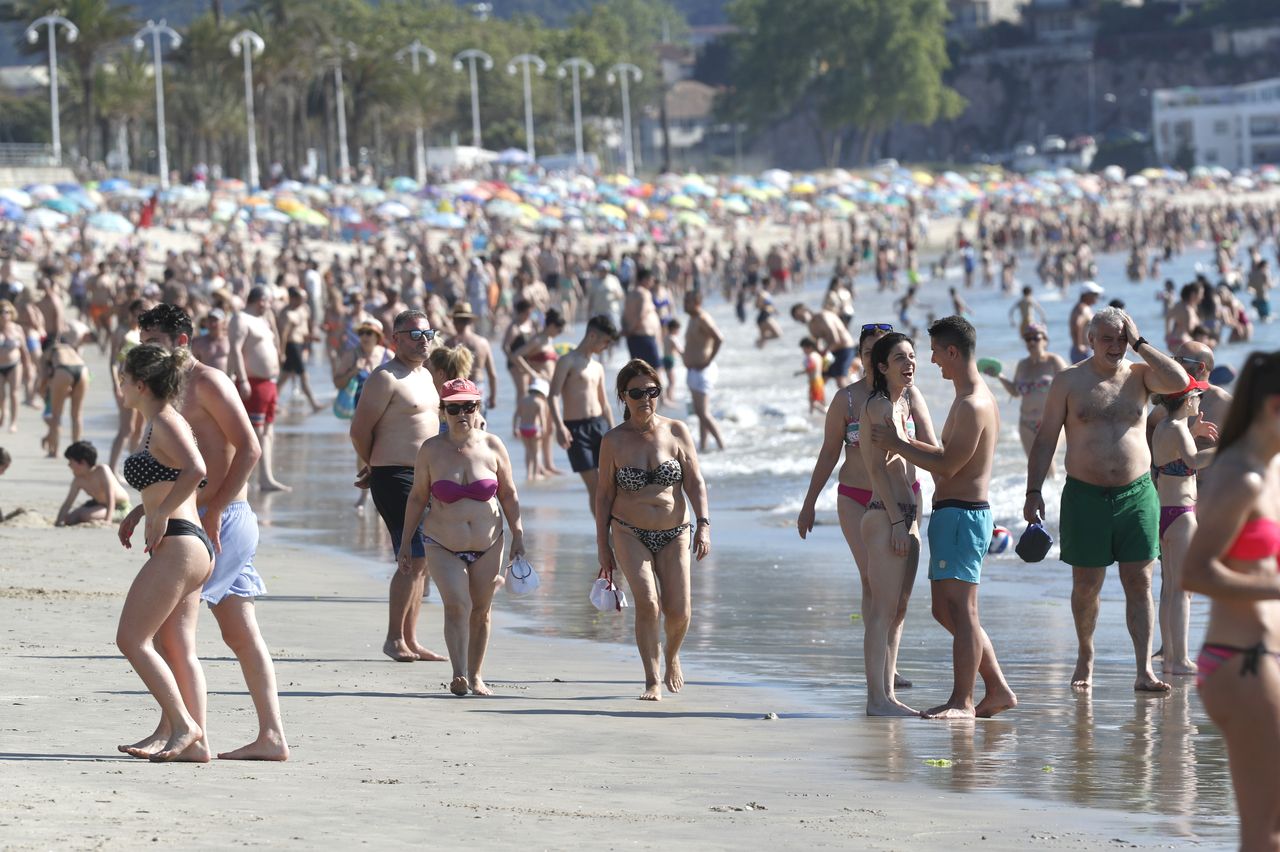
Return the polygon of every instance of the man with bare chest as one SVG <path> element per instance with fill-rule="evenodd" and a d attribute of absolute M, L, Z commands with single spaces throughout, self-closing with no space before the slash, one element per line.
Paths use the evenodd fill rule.
<path fill-rule="evenodd" d="M 1137 668 L 1137 691 L 1166 691 L 1171 687 L 1157 678 L 1150 663 L 1153 610 L 1151 583 L 1153 561 L 1159 556 L 1159 500 L 1150 477 L 1151 457 L 1145 434 L 1146 402 L 1151 393 L 1172 394 L 1186 390 L 1189 376 L 1178 363 L 1149 344 L 1128 315 L 1116 308 L 1106 308 L 1092 316 L 1086 334 L 1094 354 L 1054 377 L 1038 434 L 1030 451 L 1024 518 L 1030 523 L 1044 517 L 1045 506 L 1041 491 L 1061 430 L 1066 427 L 1066 481 L 1062 494 L 1060 529 L 1061 559 L 1073 568 L 1072 610 L 1080 649 L 1071 685 L 1077 692 L 1091 689 L 1094 657 L 1093 637 L 1106 566 L 1118 561 Z M 1129 345 L 1144 361 L 1135 365 L 1124 358 Z"/>
<path fill-rule="evenodd" d="M 273 318 L 267 308 L 265 288 L 259 286 L 250 289 L 244 309 L 233 316 L 229 329 L 230 345 L 228 372 L 235 382 L 261 445 L 262 457 L 259 473 L 260 487 L 265 491 L 288 491 L 288 487 L 276 480 L 273 470 L 273 426 L 277 410 L 278 396 L 277 380 L 280 372 L 280 345 Z"/>
<path fill-rule="evenodd" d="M 423 442 L 439 433 L 439 398 L 429 370 L 425 366 L 430 346 L 436 335 L 423 311 L 407 310 L 394 317 L 395 357 L 373 371 L 365 384 L 351 421 L 350 434 L 361 468 L 355 485 L 368 489 L 390 535 L 393 553 L 398 557 L 403 534 L 407 500 L 412 490 L 415 458 Z M 424 534 L 420 526 L 412 538 L 412 554 L 408 571 L 396 570 L 391 579 L 388 629 L 382 652 L 398 662 L 445 661 L 444 657 L 425 648 L 417 640 L 417 623 L 427 579 Z"/>
<path fill-rule="evenodd" d="M 709 409 L 709 402 L 718 373 L 718 368 L 714 361 L 724 341 L 724 337 L 710 316 L 702 307 L 702 291 L 692 290 L 685 294 L 684 307 L 690 318 L 683 353 L 683 362 L 687 370 L 687 381 L 691 394 L 695 413 L 699 420 L 700 430 L 699 452 L 706 452 L 708 436 L 713 437 L 719 449 L 724 450 L 724 443 L 718 425 Z"/>
<path fill-rule="evenodd" d="M 583 339 L 575 349 L 559 359 L 550 384 L 548 406 L 558 442 L 567 451 L 572 470 L 580 474 L 588 490 L 589 504 L 594 514 L 600 447 L 604 434 L 613 428 L 613 417 L 605 382 L 604 368 L 596 358 L 617 340 L 618 330 L 609 316 L 601 314 L 589 319 Z"/>
<path fill-rule="evenodd" d="M 225 313 L 219 308 L 212 308 L 202 322 L 204 333 L 191 340 L 190 349 L 194 357 L 201 363 L 227 374 L 230 350 Z"/>

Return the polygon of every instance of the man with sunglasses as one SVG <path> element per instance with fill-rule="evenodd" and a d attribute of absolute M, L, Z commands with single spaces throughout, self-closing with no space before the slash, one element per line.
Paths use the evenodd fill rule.
<path fill-rule="evenodd" d="M 1200 402 L 1199 421 L 1212 423 L 1221 428 L 1224 423 L 1233 396 L 1222 388 L 1208 382 L 1215 363 L 1212 349 L 1203 343 L 1189 341 L 1176 348 L 1173 359 L 1178 362 L 1193 381 L 1205 383 Z M 1163 405 L 1155 405 L 1148 418 L 1147 433 L 1149 446 L 1156 426 L 1167 414 Z M 1215 443 L 1205 438 L 1196 438 L 1198 449 L 1204 449 Z M 1207 467 L 1213 462 L 1211 458 L 1200 467 Z"/>
<path fill-rule="evenodd" d="M 816 314 L 802 303 L 796 303 L 791 310 L 791 315 L 796 321 L 807 325 L 811 336 L 819 343 L 820 348 L 832 355 L 833 361 L 824 373 L 824 377 L 835 382 L 838 389 L 847 386 L 852 380 L 851 370 L 857 355 L 857 348 L 850 332 L 837 314 L 824 307 Z"/>
<path fill-rule="evenodd" d="M 373 371 L 364 386 L 351 421 L 350 436 L 361 466 L 355 486 L 369 489 L 375 505 L 390 534 L 393 552 L 398 558 L 405 520 L 406 503 L 412 489 L 414 465 L 419 448 L 428 438 L 439 434 L 439 400 L 431 374 L 424 365 L 436 335 L 423 311 L 404 310 L 394 318 L 395 357 Z M 426 586 L 425 538 L 420 526 L 412 538 L 412 554 L 407 571 L 395 570 L 390 583 L 389 625 L 382 652 L 398 662 L 446 660 L 417 642 L 417 622 Z"/>

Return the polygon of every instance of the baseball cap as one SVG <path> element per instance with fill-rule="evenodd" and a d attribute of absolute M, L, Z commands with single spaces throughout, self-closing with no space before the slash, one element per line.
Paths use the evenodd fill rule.
<path fill-rule="evenodd" d="M 1086 294 L 1101 295 L 1105 292 L 1104 288 L 1093 281 L 1086 281 L 1081 286 L 1081 294 Z"/>
<path fill-rule="evenodd" d="M 442 385 L 441 402 L 458 401 L 480 401 L 482 397 L 477 386 L 468 379 L 452 379 Z"/>
<path fill-rule="evenodd" d="M 545 379 L 539 378 L 535 378 L 530 381 L 528 390 L 532 393 L 540 393 L 545 397 L 549 396 L 549 384 Z"/>

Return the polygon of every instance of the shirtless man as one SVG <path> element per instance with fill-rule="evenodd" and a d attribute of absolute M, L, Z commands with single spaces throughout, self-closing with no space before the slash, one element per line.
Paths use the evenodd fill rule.
<path fill-rule="evenodd" d="M 1203 382 L 1206 386 L 1201 392 L 1199 421 L 1212 423 L 1220 429 L 1223 425 L 1233 396 L 1222 388 L 1209 383 L 1209 375 L 1213 370 L 1215 361 L 1212 348 L 1202 343 L 1189 340 L 1174 351 L 1174 358 L 1184 369 L 1192 381 Z M 1164 405 L 1155 405 L 1147 418 L 1147 433 L 1149 446 L 1156 425 L 1168 415 Z M 1195 440 L 1198 448 L 1203 449 L 1214 445 L 1214 441 L 1208 438 L 1196 436 Z M 1212 457 L 1201 464 L 1201 469 L 1212 464 Z"/>
<path fill-rule="evenodd" d="M 73 478 L 68 494 L 55 519 L 54 527 L 68 526 L 97 521 L 109 521 L 128 510 L 129 502 L 127 494 L 109 466 L 98 462 L 98 452 L 91 442 L 77 440 L 63 451 Z M 73 508 L 73 503 L 82 490 L 90 498 L 79 507 Z"/>
<path fill-rule="evenodd" d="M 580 474 L 588 490 L 589 504 L 594 515 L 601 439 L 614 425 L 602 364 L 594 356 L 600 355 L 617 341 L 618 331 L 611 318 L 605 315 L 597 315 L 588 321 L 584 337 L 576 348 L 558 360 L 550 385 L 548 405 L 558 443 L 567 450 L 572 470 Z"/>
<path fill-rule="evenodd" d="M 323 407 L 316 401 L 311 388 L 306 368 L 309 346 L 313 340 L 310 313 L 305 294 L 299 287 L 290 287 L 288 291 L 288 303 L 279 313 L 277 325 L 280 330 L 280 338 L 284 344 L 284 359 L 280 366 L 280 390 L 284 389 L 292 377 L 297 377 L 304 395 L 312 408 L 312 413 L 319 412 Z"/>
<path fill-rule="evenodd" d="M 475 316 L 468 302 L 460 299 L 455 305 L 451 313 L 453 323 L 456 333 L 445 341 L 447 347 L 463 346 L 470 350 L 474 355 L 470 379 L 480 388 L 482 395 L 486 397 L 486 409 L 494 409 L 497 404 L 497 374 L 490 344 L 488 340 L 474 331 L 473 327 Z"/>
<path fill-rule="evenodd" d="M 279 340 L 266 304 L 266 290 L 262 287 L 256 286 L 249 291 L 244 309 L 233 316 L 229 329 L 230 345 L 228 373 L 236 383 L 261 447 L 261 465 L 259 469 L 259 484 L 263 492 L 291 490 L 274 478 L 273 468 L 273 428 L 278 402 L 277 380 L 280 370 L 280 353 Z"/>
<path fill-rule="evenodd" d="M 87 313 L 91 328 L 100 345 L 101 350 L 105 353 L 111 336 L 111 317 L 116 305 L 116 286 L 105 262 L 98 262 L 96 272 L 87 283 L 86 292 Z"/>
<path fill-rule="evenodd" d="M 436 335 L 424 313 L 408 309 L 394 318 L 395 358 L 375 369 L 365 384 L 351 421 L 350 434 L 360 467 L 355 486 L 369 489 L 376 508 L 390 533 L 393 552 L 398 557 L 408 496 L 412 490 L 414 465 L 419 448 L 429 438 L 439 433 L 439 398 L 430 372 L 425 366 L 430 346 Z M 425 537 L 420 527 L 412 539 L 412 555 L 408 571 L 395 570 L 390 583 L 389 624 L 382 652 L 398 662 L 445 661 L 445 657 L 428 650 L 417 641 L 417 621 L 426 588 Z"/>
<path fill-rule="evenodd" d="M 803 303 L 798 303 L 791 308 L 791 315 L 796 321 L 806 324 L 811 335 L 826 352 L 830 352 L 833 358 L 832 362 L 823 374 L 826 379 L 835 381 L 838 390 L 852 382 L 851 371 L 857 355 L 857 349 L 853 337 L 838 315 L 824 308 L 815 314 Z"/>
<path fill-rule="evenodd" d="M 630 357 L 643 359 L 656 370 L 662 370 L 661 348 L 662 322 L 653 303 L 654 273 L 650 267 L 639 269 L 635 286 L 628 291 L 623 314 L 622 330 L 625 335 Z"/>
<path fill-rule="evenodd" d="M 1088 335 L 1091 320 L 1094 315 L 1093 307 L 1105 291 L 1101 286 L 1092 281 L 1086 281 L 1081 286 L 1080 296 L 1069 317 L 1069 337 L 1071 344 L 1069 359 L 1073 365 L 1091 356 Z"/>
<path fill-rule="evenodd" d="M 191 341 L 190 349 L 193 355 L 199 362 L 227 374 L 230 346 L 224 312 L 221 308 L 213 308 L 206 315 L 202 323 L 205 332 Z"/>
<path fill-rule="evenodd" d="M 1192 335 L 1200 324 L 1200 318 L 1198 307 L 1203 297 L 1203 291 L 1198 282 L 1185 284 L 1180 290 L 1178 303 L 1170 307 L 1165 318 L 1165 337 L 1166 347 L 1170 352 L 1174 351 L 1181 345 L 1192 340 Z"/>
<path fill-rule="evenodd" d="M 284 760 L 290 755 L 282 724 L 273 663 L 255 617 L 254 597 L 266 594 L 266 588 L 253 563 L 259 536 L 257 517 L 247 501 L 248 481 L 261 455 L 259 443 L 235 386 L 224 373 L 192 360 L 180 411 L 190 425 L 206 467 L 207 485 L 196 493 L 203 528 L 216 548 L 215 567 L 200 596 L 210 606 L 225 642 L 236 655 L 257 714 L 259 730 L 256 740 L 240 749 L 218 754 L 219 759 Z M 188 314 L 173 305 L 160 304 L 140 316 L 141 341 L 171 349 L 189 345 L 193 328 Z M 163 748 L 169 737 L 163 721 L 155 733 L 126 750 L 140 758 Z M 175 662 L 164 652 L 164 629 L 157 637 L 158 649 L 178 672 Z M 201 728 L 206 728 L 203 702 L 194 715 Z M 175 625 L 175 629 L 195 629 L 193 625 Z M 140 505 L 130 515 L 143 513 Z"/>
<path fill-rule="evenodd" d="M 1022 287 L 1021 297 L 1009 310 L 1008 317 L 1012 326 L 1015 314 L 1019 316 L 1018 326 L 1020 335 L 1025 335 L 1030 327 L 1035 324 L 1048 327 L 1048 317 L 1043 308 L 1034 297 L 1032 287 Z"/>
<path fill-rule="evenodd" d="M 719 449 L 724 450 L 724 444 L 717 424 L 709 409 L 709 400 L 719 371 L 714 361 L 724 341 L 724 337 L 710 316 L 702 307 L 702 290 L 691 290 L 684 296 L 684 307 L 690 318 L 683 354 L 683 362 L 687 370 L 687 382 L 692 396 L 694 409 L 700 425 L 699 452 L 706 452 L 708 435 L 714 438 Z"/>
<path fill-rule="evenodd" d="M 990 543 L 994 523 L 988 497 L 993 462 L 1000 430 L 998 406 L 978 370 L 975 357 L 976 331 L 967 320 L 953 315 L 934 322 L 928 329 L 932 348 L 932 362 L 940 368 L 943 378 L 953 383 L 956 397 L 943 429 L 941 447 L 898 435 L 893 425 L 871 424 L 873 443 L 902 455 L 907 461 L 934 474 L 936 488 L 928 531 L 930 556 L 929 571 L 935 619 L 953 636 L 953 690 L 947 703 L 921 713 L 926 718 L 954 719 L 992 716 L 1016 706 L 1017 699 L 1004 678 L 990 640 L 978 618 L 978 587 L 982 563 Z M 986 696 L 975 706 L 972 698 L 976 679 L 981 674 Z"/>
<path fill-rule="evenodd" d="M 1093 636 L 1106 567 L 1117 561 L 1126 600 L 1126 619 L 1133 643 L 1137 670 L 1135 690 L 1163 692 L 1171 688 L 1156 677 L 1151 664 L 1153 605 L 1151 594 L 1152 566 L 1159 553 L 1159 499 L 1150 477 L 1151 457 L 1145 434 L 1146 402 L 1151 393 L 1176 393 L 1188 388 L 1188 375 L 1181 366 L 1141 337 L 1132 319 L 1118 308 L 1105 308 L 1089 322 L 1088 337 L 1094 355 L 1056 375 L 1050 387 L 1041 427 L 1030 450 L 1024 518 L 1030 523 L 1044 518 L 1045 505 L 1041 492 L 1062 428 L 1066 427 L 1066 482 L 1062 494 L 1060 530 L 1062 560 L 1073 567 L 1072 609 L 1079 646 L 1078 659 L 1072 678 L 1072 689 L 1081 692 L 1091 689 L 1094 657 Z M 1144 363 L 1132 364 L 1125 357 L 1129 344 Z"/>

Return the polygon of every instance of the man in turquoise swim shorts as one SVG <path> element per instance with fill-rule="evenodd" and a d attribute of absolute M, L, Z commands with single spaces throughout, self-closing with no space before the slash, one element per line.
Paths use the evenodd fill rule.
<path fill-rule="evenodd" d="M 1073 567 L 1072 609 L 1080 649 L 1071 685 L 1078 693 L 1091 689 L 1094 657 L 1093 636 L 1106 567 L 1117 561 L 1126 599 L 1126 619 L 1135 650 L 1137 691 L 1167 692 L 1171 687 L 1156 676 L 1151 665 L 1151 642 L 1154 614 L 1151 592 L 1152 565 L 1159 554 L 1159 501 L 1149 475 L 1151 458 L 1145 432 L 1147 400 L 1152 393 L 1173 394 L 1186 390 L 1190 380 L 1181 365 L 1145 341 L 1128 315 L 1118 308 L 1105 308 L 1093 316 L 1087 330 L 1092 356 L 1059 373 L 1053 380 L 1038 433 L 1030 451 L 1024 518 L 1030 523 L 1044 517 L 1045 505 L 1040 490 L 1054 455 L 1061 429 L 1066 428 L 1066 481 L 1062 494 L 1060 531 L 1062 560 Z M 1130 346 L 1143 362 L 1134 364 L 1124 357 Z"/>
<path fill-rule="evenodd" d="M 956 396 L 941 435 L 941 448 L 899 436 L 891 425 L 871 424 L 872 442 L 934 474 L 936 489 L 928 530 L 930 578 L 934 618 L 953 635 L 953 692 L 946 703 L 921 713 L 926 718 L 956 719 L 993 716 L 1016 706 L 1016 697 L 1004 678 L 991 641 L 979 622 L 977 597 L 982 563 L 990 544 L 993 527 L 988 492 L 999 429 L 998 405 L 977 369 L 975 329 L 966 319 L 953 315 L 934 322 L 929 329 L 933 363 L 940 368 L 943 378 L 952 381 Z M 976 677 L 982 676 L 986 695 L 974 706 L 973 695 Z"/>

